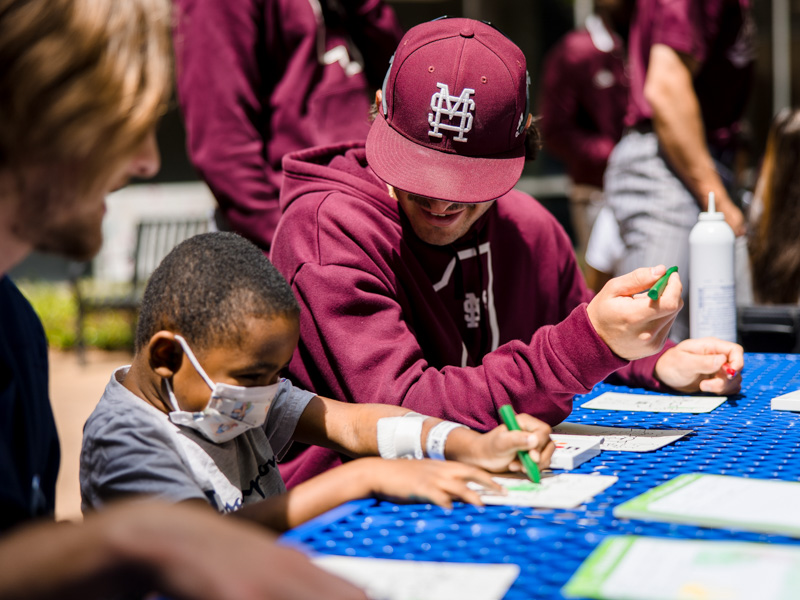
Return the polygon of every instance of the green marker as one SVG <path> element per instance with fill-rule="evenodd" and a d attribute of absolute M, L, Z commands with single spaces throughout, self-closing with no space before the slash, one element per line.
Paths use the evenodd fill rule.
<path fill-rule="evenodd" d="M 653 301 L 657 301 L 661 296 L 667 284 L 667 282 L 671 274 L 678 271 L 677 265 L 669 268 L 666 272 L 647 292 L 648 297 Z"/>
<path fill-rule="evenodd" d="M 518 451 L 518 457 L 527 471 L 527 475 L 532 482 L 536 484 L 540 484 L 540 474 L 537 464 L 531 458 L 527 451 Z M 519 431 L 521 429 L 516 419 L 513 408 L 509 405 L 502 405 L 499 410 L 500 415 L 508 429 L 511 431 Z"/>

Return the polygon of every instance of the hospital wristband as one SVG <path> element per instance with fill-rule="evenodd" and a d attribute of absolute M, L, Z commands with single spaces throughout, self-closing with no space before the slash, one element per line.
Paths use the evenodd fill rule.
<path fill-rule="evenodd" d="M 447 438 L 454 429 L 466 426 L 461 424 L 448 421 L 442 421 L 436 425 L 429 431 L 426 442 L 426 451 L 428 458 L 435 460 L 446 460 L 445 455 L 445 447 Z"/>

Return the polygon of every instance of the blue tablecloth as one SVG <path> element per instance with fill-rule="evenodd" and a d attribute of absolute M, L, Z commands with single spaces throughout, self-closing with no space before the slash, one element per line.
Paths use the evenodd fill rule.
<path fill-rule="evenodd" d="M 714 411 L 704 414 L 650 413 L 590 410 L 579 407 L 585 401 L 606 391 L 632 391 L 628 388 L 600 384 L 589 394 L 575 397 L 575 408 L 567 422 L 626 427 L 694 429 L 694 433 L 652 453 L 604 452 L 571 472 L 578 473 L 596 472 L 618 476 L 618 482 L 586 504 L 572 511 L 507 507 L 476 507 L 459 503 L 450 511 L 429 505 L 400 505 L 372 500 L 350 502 L 284 535 L 284 539 L 321 553 L 363 557 L 460 562 L 517 563 L 522 571 L 507 595 L 506 599 L 561 598 L 560 589 L 589 554 L 607 534 L 630 534 L 716 540 L 732 540 L 800 544 L 800 540 L 780 536 L 617 519 L 612 514 L 613 507 L 679 474 L 697 472 L 769 479 L 800 480 L 800 413 L 770 410 L 770 399 L 800 388 L 800 355 L 746 354 L 741 395 L 734 396 Z"/>

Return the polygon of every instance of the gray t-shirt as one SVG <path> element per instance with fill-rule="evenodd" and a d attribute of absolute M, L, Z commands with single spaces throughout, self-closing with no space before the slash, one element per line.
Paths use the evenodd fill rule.
<path fill-rule="evenodd" d="M 204 499 L 221 512 L 229 512 L 251 503 L 286 491 L 276 463 L 289 449 L 298 420 L 314 394 L 296 388 L 287 380 L 283 380 L 269 411 L 264 428 L 251 429 L 227 442 L 215 445 L 195 430 L 173 424 L 165 414 L 121 385 L 130 368 L 126 365 L 114 372 L 97 406 L 85 424 L 80 463 L 80 480 L 83 512 L 87 512 L 117 498 L 132 495 L 151 495 L 174 501 Z"/>

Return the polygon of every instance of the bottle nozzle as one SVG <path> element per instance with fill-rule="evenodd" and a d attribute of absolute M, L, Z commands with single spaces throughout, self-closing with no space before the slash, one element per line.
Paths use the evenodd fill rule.
<path fill-rule="evenodd" d="M 715 203 L 715 195 L 713 191 L 712 191 L 708 193 L 708 203 L 707 212 L 712 213 L 716 212 Z"/>

